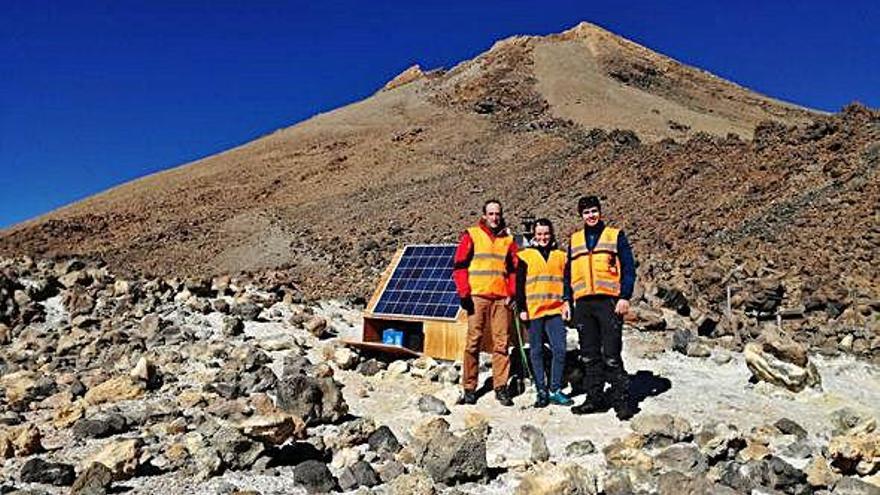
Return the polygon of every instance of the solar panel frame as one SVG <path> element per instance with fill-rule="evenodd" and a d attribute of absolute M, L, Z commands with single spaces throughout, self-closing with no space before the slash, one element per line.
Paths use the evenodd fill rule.
<path fill-rule="evenodd" d="M 447 322 L 456 321 L 460 310 L 458 298 L 451 273 L 454 253 L 456 244 L 411 244 L 405 246 L 391 272 L 383 284 L 371 312 L 372 316 L 393 319 L 435 320 Z M 443 266 L 437 266 L 437 262 L 442 259 L 449 259 Z"/>

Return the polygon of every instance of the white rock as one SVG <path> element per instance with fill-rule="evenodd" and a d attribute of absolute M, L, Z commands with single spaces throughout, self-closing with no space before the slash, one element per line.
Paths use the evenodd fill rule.
<path fill-rule="evenodd" d="M 400 375 L 406 373 L 409 369 L 409 362 L 402 360 L 396 360 L 388 365 L 387 372 L 390 375 L 395 376 Z"/>

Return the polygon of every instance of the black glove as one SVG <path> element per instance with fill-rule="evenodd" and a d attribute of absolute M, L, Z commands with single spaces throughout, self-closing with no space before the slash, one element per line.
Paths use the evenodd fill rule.
<path fill-rule="evenodd" d="M 472 298 L 470 296 L 466 297 L 460 298 L 460 305 L 463 310 L 469 315 L 474 314 L 474 304 Z"/>

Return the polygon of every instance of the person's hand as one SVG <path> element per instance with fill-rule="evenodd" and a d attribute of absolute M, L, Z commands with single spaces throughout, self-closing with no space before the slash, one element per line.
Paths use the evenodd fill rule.
<path fill-rule="evenodd" d="M 629 312 L 630 304 L 628 300 L 624 299 L 620 299 L 616 304 L 615 313 L 621 316 L 625 316 Z"/>
<path fill-rule="evenodd" d="M 570 307 L 568 302 L 566 301 L 563 305 L 562 307 L 561 314 L 563 320 L 566 321 L 570 320 L 571 316 L 571 312 Z"/>
<path fill-rule="evenodd" d="M 512 308 L 514 307 L 515 299 L 509 296 L 505 298 L 505 306 L 507 306 L 508 308 Z"/>
<path fill-rule="evenodd" d="M 460 305 L 463 310 L 469 315 L 474 314 L 474 304 L 472 298 L 470 296 L 466 297 L 460 298 Z"/>
<path fill-rule="evenodd" d="M 527 311 L 521 311 L 519 314 L 520 319 L 523 321 L 527 321 L 528 319 L 528 315 Z"/>

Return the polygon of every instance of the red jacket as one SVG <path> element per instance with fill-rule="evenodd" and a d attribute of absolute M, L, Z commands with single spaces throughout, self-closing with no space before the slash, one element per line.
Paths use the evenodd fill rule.
<path fill-rule="evenodd" d="M 473 254 L 474 242 L 466 229 L 462 234 L 454 256 L 453 271 L 452 275 L 460 298 L 470 297 L 471 291 L 468 279 L 468 270 Z M 505 259 L 508 296 L 513 297 L 516 291 L 516 268 L 518 260 L 516 242 L 512 242 Z M 478 224 L 492 239 L 503 236 L 510 236 L 509 231 L 505 228 L 498 234 L 494 234 L 481 218 Z"/>

